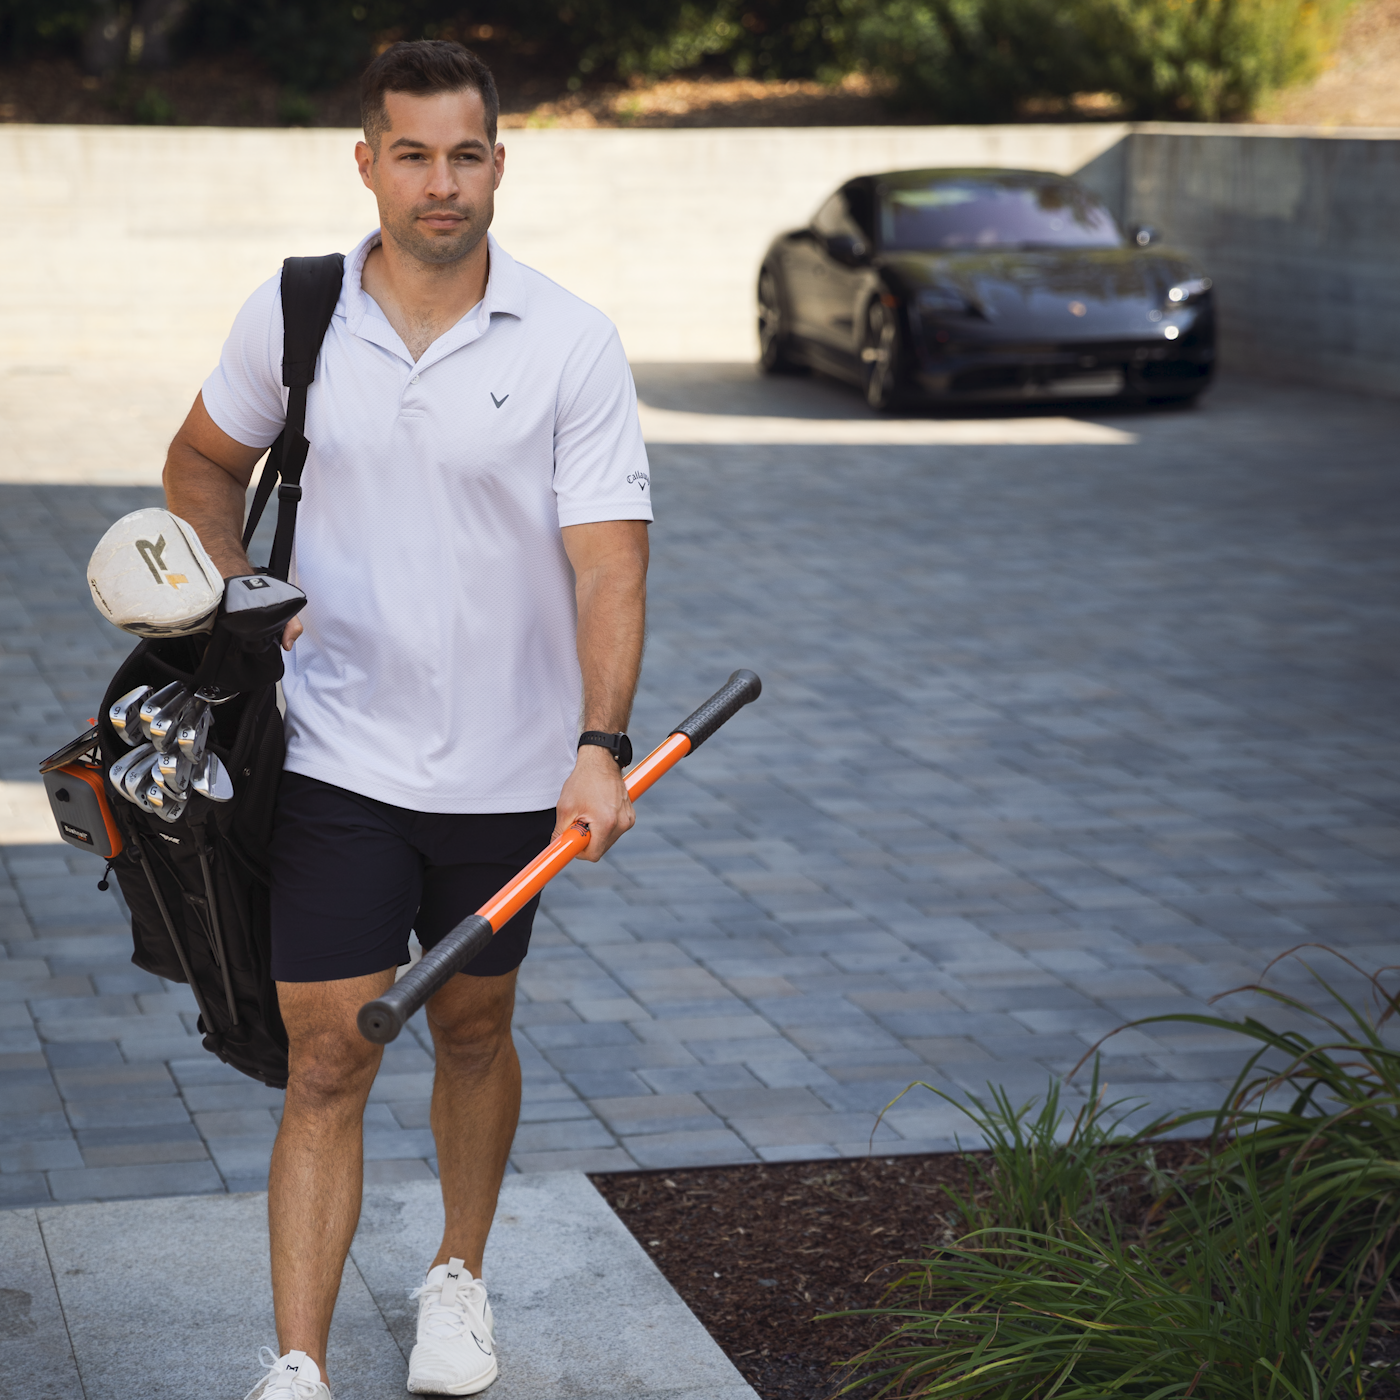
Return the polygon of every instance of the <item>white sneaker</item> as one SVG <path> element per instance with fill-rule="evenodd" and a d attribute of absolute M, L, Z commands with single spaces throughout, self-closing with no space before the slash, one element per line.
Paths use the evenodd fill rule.
<path fill-rule="evenodd" d="M 430 1270 L 424 1285 L 409 1295 L 419 1302 L 416 1344 L 410 1357 L 407 1390 L 414 1394 L 473 1395 L 487 1388 L 499 1375 L 494 1349 L 493 1322 L 486 1286 L 466 1269 L 461 1259 L 453 1259 Z"/>
<path fill-rule="evenodd" d="M 322 1380 L 318 1365 L 304 1352 L 292 1351 L 281 1357 L 277 1356 L 270 1347 L 262 1346 L 259 1352 L 259 1362 L 268 1368 L 267 1374 L 248 1393 L 243 1400 L 331 1400 L 330 1390 Z"/>

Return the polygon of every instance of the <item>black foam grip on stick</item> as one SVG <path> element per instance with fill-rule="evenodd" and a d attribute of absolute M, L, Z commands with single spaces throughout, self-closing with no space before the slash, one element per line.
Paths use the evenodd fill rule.
<path fill-rule="evenodd" d="M 671 732 L 685 735 L 690 739 L 692 752 L 731 718 L 745 705 L 757 699 L 761 693 L 761 680 L 754 672 L 742 669 L 734 672 L 724 686 Z"/>
<path fill-rule="evenodd" d="M 472 914 L 423 955 L 422 959 L 380 997 L 362 1006 L 357 1017 L 358 1028 L 365 1039 L 385 1045 L 395 1039 L 411 1016 L 484 948 L 493 936 L 491 922 L 479 914 Z"/>

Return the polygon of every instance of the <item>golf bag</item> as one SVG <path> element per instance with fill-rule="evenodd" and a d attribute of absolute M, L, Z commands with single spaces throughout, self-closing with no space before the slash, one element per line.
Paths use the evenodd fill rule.
<path fill-rule="evenodd" d="M 105 780 L 107 803 L 121 837 L 121 849 L 109 861 L 131 914 L 135 964 L 148 972 L 192 987 L 205 1047 L 235 1068 L 275 1088 L 286 1085 L 287 1040 L 270 971 L 269 839 L 286 744 L 275 688 L 284 670 L 277 640 L 250 645 L 224 624 L 227 600 L 210 634 L 143 638 L 114 675 L 102 702 L 96 736 L 103 773 L 134 751 L 112 723 L 111 706 L 139 686 L 160 688 L 179 681 L 191 694 L 215 694 L 206 746 L 222 764 L 233 787 L 228 800 L 190 799 L 174 819 L 135 805 Z M 265 463 L 242 539 L 246 550 L 278 477 L 279 518 L 267 574 L 285 581 L 289 572 L 301 477 L 309 445 L 304 434 L 307 389 L 341 288 L 343 256 L 286 259 L 281 288 L 284 323 L 283 381 L 290 389 L 286 422 Z"/>

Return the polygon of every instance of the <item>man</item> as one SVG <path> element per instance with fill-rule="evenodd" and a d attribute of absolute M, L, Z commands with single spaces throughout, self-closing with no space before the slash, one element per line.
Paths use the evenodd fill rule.
<path fill-rule="evenodd" d="M 293 575 L 310 601 L 285 631 L 288 749 L 273 836 L 273 973 L 290 1042 L 290 1077 L 268 1185 L 278 1356 L 254 1392 L 262 1400 L 330 1400 L 325 1348 L 337 1289 L 361 1205 L 363 1108 L 382 1053 L 356 1032 L 356 1009 L 391 985 L 412 928 L 429 947 L 574 820 L 593 833 L 584 858 L 595 861 L 634 820 L 621 775 L 621 749 L 641 660 L 650 504 L 635 393 L 617 333 L 601 314 L 508 256 L 487 233 L 506 154 L 496 140 L 498 101 L 489 69 L 460 45 L 430 41 L 393 45 L 364 74 L 358 170 L 377 200 L 381 226 L 346 257 L 342 291 L 309 394 L 305 469 Z M 521 1076 L 510 1033 L 515 981 L 535 913 L 531 904 L 426 1009 L 437 1058 L 431 1112 L 445 1211 L 445 1235 L 424 1281 L 407 1388 L 414 1393 L 476 1394 L 498 1373 L 481 1260 L 518 1115 Z M 274 277 L 241 310 L 219 362 L 171 447 L 164 478 L 170 509 L 192 523 L 225 577 L 251 571 L 238 539 L 250 473 L 285 418 L 279 281 Z"/>

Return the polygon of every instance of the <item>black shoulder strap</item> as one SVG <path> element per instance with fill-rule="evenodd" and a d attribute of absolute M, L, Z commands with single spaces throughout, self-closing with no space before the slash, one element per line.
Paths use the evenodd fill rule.
<path fill-rule="evenodd" d="M 284 429 L 269 451 L 245 526 L 242 546 L 247 550 L 275 484 L 280 476 L 278 520 L 268 570 L 274 577 L 288 578 L 298 503 L 302 494 L 300 482 L 309 447 L 304 431 L 308 386 L 312 383 L 319 351 L 341 292 L 344 256 L 338 253 L 315 257 L 289 258 L 284 261 L 281 288 L 284 328 L 282 380 L 290 390 Z"/>

